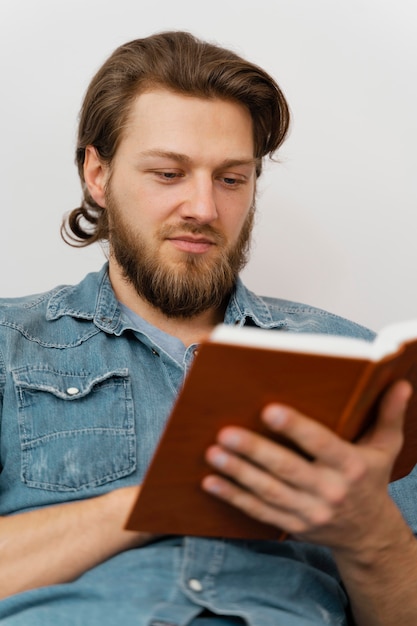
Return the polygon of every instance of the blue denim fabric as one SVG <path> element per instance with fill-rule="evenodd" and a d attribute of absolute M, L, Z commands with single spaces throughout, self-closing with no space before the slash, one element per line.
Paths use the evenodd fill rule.
<path fill-rule="evenodd" d="M 416 465 L 409 475 L 392 483 L 389 487 L 389 491 L 392 498 L 400 509 L 404 518 L 412 530 L 414 534 L 417 538 L 417 467 Z"/>
<path fill-rule="evenodd" d="M 0 301 L 0 396 L 2 401 L 0 447 L 0 515 L 5 515 L 53 504 L 93 497 L 115 488 L 140 483 L 171 408 L 193 358 L 193 345 L 187 349 L 182 366 L 137 328 L 121 310 L 113 293 L 105 265 L 100 272 L 88 275 L 78 286 L 64 286 L 42 295 Z M 347 599 L 328 550 L 296 542 L 244 542 L 185 537 L 167 538 L 142 548 L 126 551 L 85 573 L 76 582 L 38 589 L 15 595 L 0 602 L 0 618 L 5 624 L 38 626 L 96 625 L 190 626 L 204 607 L 222 616 L 241 616 L 249 626 L 299 626 L 317 624 L 346 624 Z M 224 317 L 227 324 L 250 324 L 278 331 L 315 332 L 373 338 L 373 334 L 363 327 L 316 308 L 292 302 L 255 296 L 239 280 Z"/>

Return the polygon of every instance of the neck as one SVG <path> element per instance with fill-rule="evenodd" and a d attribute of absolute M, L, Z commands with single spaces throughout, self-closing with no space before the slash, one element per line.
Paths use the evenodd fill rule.
<path fill-rule="evenodd" d="M 222 323 L 224 316 L 224 309 L 210 309 L 194 316 L 190 318 L 182 318 L 168 317 L 157 308 L 153 306 L 146 300 L 139 295 L 130 283 L 125 280 L 119 270 L 110 264 L 109 272 L 110 280 L 117 299 L 126 306 L 149 323 L 163 331 L 181 340 L 186 347 L 194 343 L 199 343 L 208 336 L 216 324 Z"/>

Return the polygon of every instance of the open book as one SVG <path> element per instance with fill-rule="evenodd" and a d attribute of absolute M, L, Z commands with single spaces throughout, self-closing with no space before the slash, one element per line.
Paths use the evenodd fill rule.
<path fill-rule="evenodd" d="M 268 403 L 278 401 L 289 405 L 324 424 L 346 439 L 355 441 L 374 420 L 379 397 L 390 383 L 401 378 L 408 378 L 417 388 L 417 320 L 386 326 L 373 342 L 347 337 L 265 330 L 249 327 L 218 326 L 207 341 L 202 343 L 174 407 L 147 473 L 139 496 L 128 522 L 128 527 L 154 533 L 268 539 L 280 538 L 280 531 L 254 520 L 205 492 L 200 487 L 202 478 L 213 471 L 204 460 L 205 450 L 215 442 L 217 432 L 226 425 L 240 425 L 273 438 L 259 418 L 260 410 Z M 417 461 L 417 401 L 413 394 L 406 417 L 404 445 L 390 477 L 395 480 L 409 473 Z"/>

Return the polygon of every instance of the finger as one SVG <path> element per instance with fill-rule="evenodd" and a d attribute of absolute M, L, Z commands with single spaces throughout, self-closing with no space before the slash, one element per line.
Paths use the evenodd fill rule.
<path fill-rule="evenodd" d="M 269 524 L 283 530 L 292 535 L 300 535 L 309 530 L 325 525 L 331 517 L 331 513 L 324 503 L 320 506 L 313 500 L 304 499 L 304 508 L 298 506 L 295 510 L 260 500 L 257 496 L 224 478 L 217 475 L 208 475 L 203 479 L 202 484 L 203 489 L 238 509 L 249 516 L 261 522 Z"/>
<path fill-rule="evenodd" d="M 293 452 L 250 432 L 243 431 L 240 438 L 243 443 L 240 447 L 240 457 L 219 446 L 211 446 L 206 453 L 206 460 L 215 468 L 266 502 L 283 507 L 288 510 L 294 511 L 305 506 L 300 499 L 305 496 L 327 501 L 334 506 L 342 501 L 346 493 L 346 481 L 342 475 L 330 468 L 311 463 Z M 253 464 L 254 457 L 259 460 L 257 464 Z"/>
<path fill-rule="evenodd" d="M 295 444 L 309 456 L 317 462 L 342 471 L 352 461 L 355 455 L 351 444 L 345 441 L 328 428 L 316 421 L 303 415 L 294 409 L 284 405 L 272 404 L 265 407 L 261 416 L 263 420 L 271 430 L 282 435 Z"/>
<path fill-rule="evenodd" d="M 246 459 L 251 465 L 255 464 L 269 474 L 299 489 L 315 490 L 316 480 L 312 470 L 311 463 L 303 456 L 285 446 L 253 432 L 237 427 L 226 427 L 219 432 L 218 441 L 224 454 L 218 453 L 220 458 L 216 459 L 216 454 L 212 451 L 208 453 L 207 460 L 222 472 L 226 472 L 225 455 L 228 450 Z M 234 469 L 233 478 L 247 485 L 243 471 L 238 477 L 236 471 L 243 466 L 236 462 L 233 466 L 228 455 L 227 470 L 229 474 Z"/>
<path fill-rule="evenodd" d="M 248 461 L 244 458 L 231 454 L 222 447 L 214 445 L 209 448 L 206 453 L 206 459 L 210 465 L 235 482 L 240 484 L 247 490 L 257 494 L 262 499 L 266 502 L 288 506 L 288 502 L 292 499 L 292 495 L 293 489 L 281 480 L 277 480 L 276 474 L 271 473 L 268 467 L 268 472 L 263 468 Z"/>
<path fill-rule="evenodd" d="M 222 500 L 232 505 L 244 513 L 261 522 L 273 525 L 281 526 L 283 522 L 283 518 L 284 514 L 276 508 L 260 501 L 251 493 L 217 475 L 208 475 L 203 479 L 202 484 L 203 489 Z"/>

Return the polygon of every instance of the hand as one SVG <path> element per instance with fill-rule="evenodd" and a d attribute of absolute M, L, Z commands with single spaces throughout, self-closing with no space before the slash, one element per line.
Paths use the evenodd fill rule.
<path fill-rule="evenodd" d="M 382 400 L 376 424 L 357 444 L 346 442 L 315 421 L 286 406 L 272 404 L 265 407 L 261 416 L 265 424 L 273 431 L 283 435 L 293 442 L 309 456 L 310 460 L 288 448 L 252 432 L 233 426 L 222 429 L 218 435 L 217 444 L 208 449 L 206 457 L 208 462 L 222 474 L 209 475 L 202 481 L 203 488 L 258 520 L 274 525 L 301 539 L 323 544 L 336 549 L 351 546 L 358 550 L 369 535 L 369 530 L 386 523 L 390 515 L 397 520 L 399 515 L 387 492 L 387 486 L 393 464 L 402 444 L 402 424 L 407 403 L 411 393 L 411 387 L 405 380 L 392 385 Z"/>

